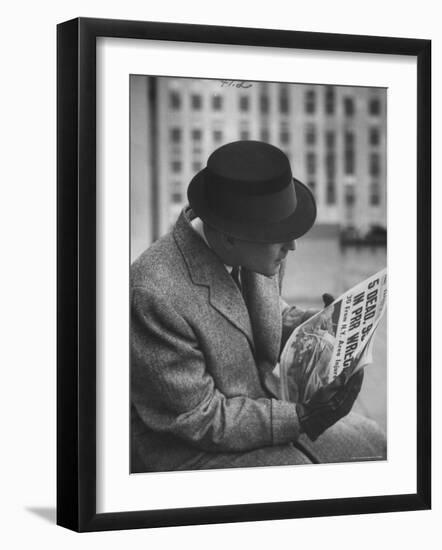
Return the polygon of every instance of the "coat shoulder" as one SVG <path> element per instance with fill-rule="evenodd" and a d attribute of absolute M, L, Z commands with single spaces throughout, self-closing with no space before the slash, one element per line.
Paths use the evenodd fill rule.
<path fill-rule="evenodd" d="M 139 256 L 133 263 L 130 270 L 131 288 L 154 288 L 156 292 L 168 294 L 177 286 L 177 280 L 181 285 L 188 279 L 188 275 L 185 263 L 173 237 L 173 235 L 169 233 L 154 243 Z"/>

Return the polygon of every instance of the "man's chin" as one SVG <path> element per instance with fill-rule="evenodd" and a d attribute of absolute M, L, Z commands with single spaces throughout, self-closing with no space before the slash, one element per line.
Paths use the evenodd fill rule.
<path fill-rule="evenodd" d="M 247 268 L 254 272 L 264 276 L 270 278 L 274 276 L 278 273 L 280 268 L 280 263 L 278 262 L 274 262 L 276 263 L 272 266 L 266 268 L 258 269 L 257 270 L 257 266 Z"/>
<path fill-rule="evenodd" d="M 278 265 L 275 269 L 266 271 L 267 272 L 262 272 L 260 273 L 268 278 L 270 278 L 274 276 L 278 273 L 279 269 L 279 263 Z"/>

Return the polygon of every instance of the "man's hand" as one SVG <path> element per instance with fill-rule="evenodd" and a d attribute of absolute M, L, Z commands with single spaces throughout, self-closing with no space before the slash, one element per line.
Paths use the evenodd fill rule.
<path fill-rule="evenodd" d="M 313 316 L 321 311 L 322 310 L 313 309 L 309 309 L 305 311 L 304 311 L 301 319 L 301 323 L 303 323 Z M 322 296 L 323 302 L 325 307 L 329 306 L 334 300 L 333 296 L 332 295 L 328 293 L 324 293 Z"/>
<path fill-rule="evenodd" d="M 327 293 L 323 293 L 322 297 L 324 304 L 325 308 L 326 307 L 332 304 L 334 300 L 334 298 L 331 294 Z"/>
<path fill-rule="evenodd" d="M 345 370 L 331 383 L 321 388 L 313 395 L 309 401 L 303 404 L 297 404 L 296 408 L 301 427 L 311 440 L 314 441 L 326 430 L 350 412 L 362 386 L 363 376 L 363 369 L 355 374 L 347 381 Z"/>

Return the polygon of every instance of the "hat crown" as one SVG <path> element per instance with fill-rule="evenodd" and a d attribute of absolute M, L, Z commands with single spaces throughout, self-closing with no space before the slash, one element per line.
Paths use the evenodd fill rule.
<path fill-rule="evenodd" d="M 292 175 L 289 161 L 286 155 L 279 149 L 267 143 L 255 141 L 237 141 L 223 146 L 212 153 L 207 162 L 207 169 L 213 181 L 234 189 L 236 193 L 251 195 L 276 192 L 291 184 L 292 180 Z"/>
<path fill-rule="evenodd" d="M 191 208 L 206 224 L 234 237 L 255 242 L 279 243 L 299 237 L 311 228 L 316 216 L 316 208 L 313 195 L 302 183 L 293 178 L 288 158 L 281 150 L 267 143 L 255 141 L 237 141 L 223 146 L 212 153 L 207 162 L 206 167 L 195 175 L 188 188 L 188 197 Z"/>

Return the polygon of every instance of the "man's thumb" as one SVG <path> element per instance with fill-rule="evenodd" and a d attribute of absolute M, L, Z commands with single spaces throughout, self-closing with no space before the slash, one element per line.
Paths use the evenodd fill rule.
<path fill-rule="evenodd" d="M 334 297 L 332 295 L 328 293 L 324 293 L 322 296 L 322 297 L 325 307 L 329 306 L 334 301 Z"/>

